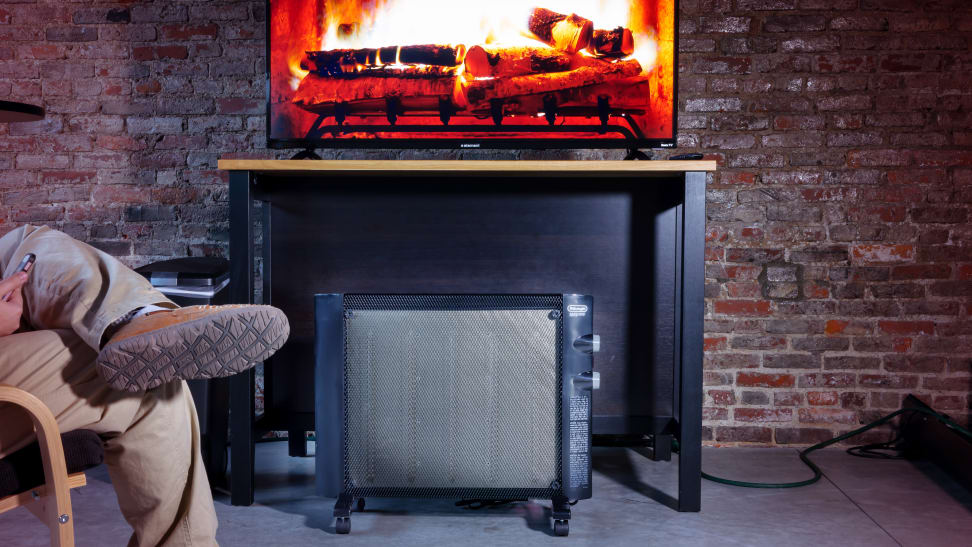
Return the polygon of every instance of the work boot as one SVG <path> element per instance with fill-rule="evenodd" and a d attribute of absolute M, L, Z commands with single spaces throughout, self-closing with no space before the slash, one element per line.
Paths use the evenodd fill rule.
<path fill-rule="evenodd" d="M 114 388 L 132 392 L 144 391 L 177 379 L 204 379 L 229 376 L 247 370 L 271 356 L 284 344 L 289 334 L 289 323 L 282 311 L 271 306 L 253 305 L 235 305 L 213 306 L 206 305 L 158 311 L 134 317 L 111 335 L 97 357 L 97 370 L 104 380 Z"/>

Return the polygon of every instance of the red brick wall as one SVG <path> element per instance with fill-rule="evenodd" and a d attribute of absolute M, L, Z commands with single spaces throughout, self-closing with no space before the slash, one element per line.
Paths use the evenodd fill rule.
<path fill-rule="evenodd" d="M 718 157 L 722 166 L 708 190 L 707 307 L 705 397 L 706 437 L 717 442 L 808 443 L 831 437 L 899 407 L 903 394 L 916 393 L 939 410 L 967 418 L 972 370 L 972 234 L 969 211 L 972 200 L 972 3 L 960 0 L 682 0 L 681 20 L 680 145 Z"/>
<path fill-rule="evenodd" d="M 972 3 L 962 0 L 681 0 L 679 114 L 681 152 L 703 151 L 721 163 L 708 189 L 708 229 L 705 436 L 714 442 L 804 443 L 828 437 L 898 407 L 902 396 L 913 391 L 935 407 L 967 419 L 972 368 L 972 232 L 968 222 L 972 196 Z M 39 124 L 0 126 L 0 234 L 25 222 L 50 224 L 136 264 L 165 256 L 225 254 L 227 226 L 225 177 L 216 170 L 216 159 L 229 153 L 274 156 L 263 148 L 263 2 L 137 1 L 116 3 L 0 2 L 0 98 L 45 104 L 49 116 Z M 616 158 L 618 152 L 561 152 L 337 152 L 336 157 Z"/>

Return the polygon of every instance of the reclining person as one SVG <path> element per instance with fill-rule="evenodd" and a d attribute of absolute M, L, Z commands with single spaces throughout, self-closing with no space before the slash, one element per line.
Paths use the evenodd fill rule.
<path fill-rule="evenodd" d="M 22 226 L 0 238 L 0 383 L 20 387 L 41 399 L 54 413 L 61 431 L 89 428 L 104 439 L 105 460 L 123 515 L 134 531 L 128 545 L 214 545 L 217 520 L 200 450 L 200 433 L 194 404 L 184 380 L 225 376 L 244 371 L 273 354 L 289 335 L 289 322 L 280 310 L 267 306 L 199 306 L 179 308 L 114 257 L 47 227 Z M 0 405 L 0 458 L 34 441 L 31 420 L 16 407 Z M 28 252 L 37 256 L 30 274 L 14 271 Z"/>

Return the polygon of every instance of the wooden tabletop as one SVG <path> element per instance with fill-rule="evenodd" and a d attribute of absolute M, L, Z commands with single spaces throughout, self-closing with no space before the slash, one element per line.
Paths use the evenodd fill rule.
<path fill-rule="evenodd" d="M 715 161 L 553 161 L 513 160 L 491 161 L 477 160 L 473 161 L 441 160 L 266 160 L 244 159 L 219 159 L 218 166 L 221 170 L 267 172 L 299 172 L 424 173 L 531 173 L 539 175 L 551 173 L 561 174 L 568 173 L 588 174 L 595 173 L 665 173 L 699 171 L 707 172 L 716 170 L 717 165 Z"/>

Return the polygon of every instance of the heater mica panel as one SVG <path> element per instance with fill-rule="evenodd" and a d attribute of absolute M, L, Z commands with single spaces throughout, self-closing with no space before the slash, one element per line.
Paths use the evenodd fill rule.
<path fill-rule="evenodd" d="M 592 297 L 574 295 L 325 295 L 316 295 L 317 487 L 321 495 L 338 498 L 334 516 L 348 519 L 352 500 L 368 497 L 442 497 L 491 500 L 538 498 L 555 500 L 554 517 L 564 532 L 569 515 L 568 500 L 591 497 L 591 392 L 596 386 L 592 356 L 598 342 L 592 331 Z"/>

